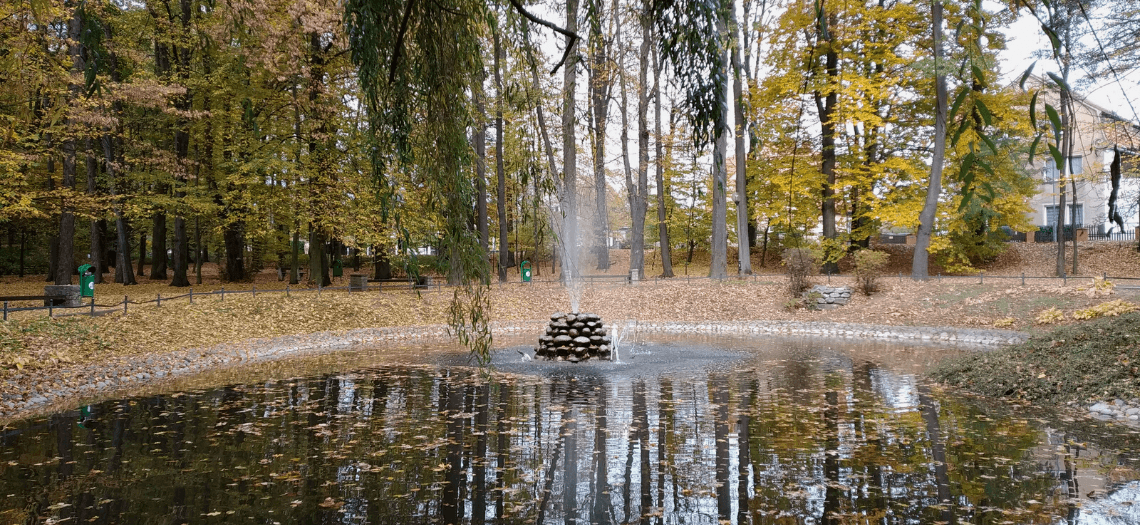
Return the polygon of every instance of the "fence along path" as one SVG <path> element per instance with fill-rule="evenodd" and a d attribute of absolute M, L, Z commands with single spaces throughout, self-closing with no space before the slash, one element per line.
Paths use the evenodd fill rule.
<path fill-rule="evenodd" d="M 102 315 L 119 311 L 128 313 L 131 305 L 144 305 L 153 304 L 160 308 L 163 302 L 188 300 L 190 304 L 207 297 L 217 297 L 223 302 L 226 295 L 251 294 L 254 298 L 259 294 L 283 294 L 287 297 L 297 293 L 315 293 L 317 297 L 327 292 L 370 293 L 422 293 L 455 288 L 434 278 L 429 285 L 411 285 L 410 280 L 407 287 L 377 286 L 375 291 L 351 286 L 304 288 L 262 289 L 258 290 L 255 285 L 247 290 L 228 290 L 222 289 L 195 293 L 192 286 L 184 294 L 165 296 L 157 293 L 154 299 L 141 299 L 133 300 L 126 296 L 119 302 L 99 304 L 93 296 L 87 304 L 72 307 L 62 306 L 15 307 L 4 301 L 2 307 L 2 320 L 7 321 L 10 313 L 29 311 L 46 311 L 49 317 L 56 317 L 56 310 L 64 311 L 63 316 L 86 315 L 91 316 Z M 1015 275 L 986 275 L 983 271 L 975 275 L 937 275 L 929 278 L 934 281 L 951 280 L 975 281 L 984 285 L 986 280 L 1018 280 L 1023 287 L 1030 281 L 1060 281 L 1063 286 L 1067 286 L 1069 280 L 1088 280 L 1098 278 L 1116 282 L 1131 281 L 1129 285 L 1117 286 L 1122 289 L 1140 289 L 1140 277 L 1109 276 L 1106 272 L 1100 276 L 1066 276 L 1062 277 Z M 719 279 L 703 276 L 680 276 L 667 279 L 656 277 L 640 280 L 620 279 L 618 275 L 606 275 L 607 279 L 599 280 L 584 276 L 592 287 L 606 287 L 701 281 L 725 281 L 756 282 L 787 278 L 785 273 L 755 274 L 746 277 L 732 276 Z M 534 279 L 528 282 L 517 281 L 491 283 L 500 290 L 505 286 L 528 286 L 536 284 L 564 284 L 560 279 Z M 898 273 L 897 280 L 909 279 L 909 275 Z M 827 278 L 830 285 L 831 274 L 819 275 Z M 896 276 L 883 276 L 890 279 Z"/>

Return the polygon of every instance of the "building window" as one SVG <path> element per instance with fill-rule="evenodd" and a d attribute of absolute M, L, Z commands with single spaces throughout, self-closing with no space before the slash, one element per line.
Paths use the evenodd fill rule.
<path fill-rule="evenodd" d="M 1066 217 L 1065 225 L 1075 225 L 1079 227 L 1083 225 L 1083 204 L 1071 204 L 1068 217 Z M 1046 219 L 1045 225 L 1056 225 L 1058 205 L 1045 205 Z"/>
<path fill-rule="evenodd" d="M 1059 176 L 1059 171 L 1052 157 L 1047 157 L 1043 173 L 1044 180 L 1048 182 L 1054 182 L 1058 180 Z M 1071 174 L 1075 175 L 1079 175 L 1083 173 L 1083 156 L 1073 156 L 1069 158 L 1069 166 Z"/>

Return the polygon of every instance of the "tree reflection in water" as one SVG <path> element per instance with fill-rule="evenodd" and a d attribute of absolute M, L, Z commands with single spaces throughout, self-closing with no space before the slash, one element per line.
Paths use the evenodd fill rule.
<path fill-rule="evenodd" d="M 79 427 L 76 412 L 23 422 L 0 433 L 0 496 L 0 522 L 147 523 L 241 522 L 274 523 L 783 523 L 1076 523 L 1075 473 L 1095 471 L 1023 419 L 992 419 L 970 404 L 917 384 L 913 377 L 853 359 L 796 358 L 683 376 L 632 377 L 601 374 L 532 376 L 485 373 L 464 368 L 398 366 L 101 403 Z M 1056 465 L 1038 460 L 1042 449 L 1059 450 Z"/>

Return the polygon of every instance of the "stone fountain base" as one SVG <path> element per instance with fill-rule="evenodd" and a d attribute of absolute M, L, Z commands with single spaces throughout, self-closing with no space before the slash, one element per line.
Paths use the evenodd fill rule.
<path fill-rule="evenodd" d="M 535 350 L 536 358 L 544 358 L 550 360 L 563 360 L 573 362 L 585 361 L 591 358 L 610 360 L 612 355 L 612 341 L 599 315 L 587 313 L 556 313 L 551 316 L 551 321 L 544 335 L 540 336 L 538 346 Z"/>

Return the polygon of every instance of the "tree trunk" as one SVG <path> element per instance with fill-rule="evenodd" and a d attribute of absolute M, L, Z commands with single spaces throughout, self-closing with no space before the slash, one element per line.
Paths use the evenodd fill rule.
<path fill-rule="evenodd" d="M 609 224 L 608 219 L 607 187 L 605 168 L 605 146 L 610 92 L 613 85 L 609 71 L 608 44 L 602 30 L 602 22 L 605 6 L 605 0 L 590 0 L 594 15 L 590 17 L 589 52 L 590 99 L 593 134 L 593 158 L 595 201 L 594 234 L 594 249 L 597 259 L 597 270 L 608 270 L 610 263 L 608 252 Z"/>
<path fill-rule="evenodd" d="M 718 104 L 721 112 L 715 132 L 715 141 L 712 171 L 712 233 L 709 278 L 720 279 L 727 277 L 727 172 L 726 168 L 727 136 L 729 132 L 727 128 L 728 108 L 727 100 L 728 88 L 728 70 L 721 70 L 717 77 Z M 717 16 L 717 28 L 722 41 L 727 41 L 730 36 L 723 16 Z"/>
<path fill-rule="evenodd" d="M 947 96 L 946 77 L 943 69 L 942 58 L 942 0 L 933 0 L 932 15 L 933 42 L 936 73 L 935 82 L 936 86 L 936 107 L 934 139 L 935 145 L 931 167 L 931 174 L 923 209 L 920 214 L 920 220 L 912 262 L 911 278 L 917 280 L 927 280 L 929 271 L 928 264 L 928 250 L 935 220 L 938 202 L 941 191 L 941 181 L 945 150 L 947 107 Z"/>
<path fill-rule="evenodd" d="M 507 269 L 510 265 L 509 256 L 508 229 L 506 207 L 506 183 L 504 169 L 503 149 L 504 141 L 503 116 L 503 94 L 500 63 L 502 52 L 500 41 L 500 31 L 496 29 L 493 34 L 494 56 L 494 75 L 496 90 L 496 142 L 495 146 L 496 158 L 497 198 L 497 207 L 499 250 L 498 278 L 500 282 L 507 282 Z"/>
<path fill-rule="evenodd" d="M 477 87 L 475 87 L 476 122 L 472 139 L 475 156 L 476 184 L 476 228 L 484 257 L 489 256 L 489 234 L 487 200 L 486 171 L 486 114 L 485 101 L 486 95 L 483 87 L 486 75 L 484 68 L 479 68 L 477 72 Z"/>
<path fill-rule="evenodd" d="M 141 277 L 145 274 L 144 265 L 145 267 L 146 243 L 147 238 L 145 231 L 139 231 L 139 259 L 137 275 Z"/>
<path fill-rule="evenodd" d="M 736 199 L 738 251 L 738 273 L 742 276 L 752 274 L 750 257 L 751 251 L 749 232 L 751 222 L 747 196 L 747 152 L 745 139 L 746 129 L 744 111 L 744 92 L 741 58 L 741 40 L 735 37 L 738 30 L 735 1 L 727 11 L 730 17 L 730 28 L 733 33 L 731 49 L 731 60 L 733 72 L 734 122 L 735 133 L 736 183 L 737 201 Z"/>
<path fill-rule="evenodd" d="M 106 264 L 103 255 L 102 231 L 99 219 L 92 219 L 90 223 L 89 263 L 93 266 L 95 284 L 103 284 L 102 270 Z M 92 197 L 96 194 L 98 165 L 93 149 L 93 142 L 89 136 L 85 141 L 86 188 L 87 194 Z"/>
<path fill-rule="evenodd" d="M 244 256 L 245 246 L 243 229 L 241 224 L 237 222 L 231 222 L 226 225 L 223 233 L 223 237 L 225 250 L 225 280 L 231 282 L 238 282 L 243 281 L 246 277 L 246 270 L 244 264 Z"/>
<path fill-rule="evenodd" d="M 70 195 L 65 195 L 61 200 L 58 239 L 58 247 L 55 258 L 57 262 L 54 269 L 54 285 L 66 285 L 71 283 L 71 278 L 74 271 L 74 248 L 75 218 L 73 206 L 70 200 Z M 76 139 L 74 135 L 77 131 L 73 117 L 69 115 L 66 119 L 66 126 L 69 132 L 65 134 L 62 146 L 63 153 L 61 186 L 65 191 L 74 189 L 76 178 Z M 83 30 L 82 10 L 75 9 L 69 21 L 67 30 L 69 39 L 68 52 L 72 60 L 72 72 L 80 74 L 86 69 L 80 37 Z M 73 81 L 69 85 L 68 104 L 77 105 L 82 95 L 82 87 Z"/>
<path fill-rule="evenodd" d="M 290 245 L 290 269 L 289 284 L 294 285 L 299 284 L 299 263 L 298 263 L 300 239 L 299 238 L 299 226 L 293 227 L 292 237 L 292 241 Z"/>
<path fill-rule="evenodd" d="M 662 264 L 662 272 L 661 277 L 668 278 L 674 277 L 671 258 L 671 247 L 666 214 L 666 196 L 668 192 L 664 179 L 664 165 L 663 144 L 661 126 L 661 113 L 660 62 L 656 44 L 653 48 L 653 63 L 654 85 L 653 95 L 655 110 L 655 175 L 657 191 L 657 212 L 660 252 Z"/>
<path fill-rule="evenodd" d="M 186 222 L 185 218 L 180 215 L 176 215 L 175 219 L 174 234 L 174 243 L 172 248 L 173 270 L 173 278 L 170 286 L 181 287 L 186 287 L 190 285 L 187 274 L 188 264 L 188 253 L 189 247 Z"/>
<path fill-rule="evenodd" d="M 202 284 L 202 266 L 205 259 L 206 249 L 201 240 L 201 234 L 200 219 L 196 217 L 195 220 L 195 246 L 196 248 L 195 263 L 196 284 Z"/>
<path fill-rule="evenodd" d="M 577 153 L 575 111 L 576 74 L 577 66 L 576 61 L 577 53 L 571 51 L 564 66 L 562 127 L 563 131 L 563 172 L 559 189 L 560 211 L 562 215 L 562 225 L 560 239 L 563 249 L 563 267 L 562 274 L 564 281 L 581 274 L 578 260 L 577 237 L 578 236 L 576 182 L 577 174 L 576 167 Z M 577 33 L 577 22 L 578 0 L 567 0 L 566 9 L 566 30 L 571 33 Z M 567 36 L 567 46 L 576 44 L 578 40 Z"/>
<path fill-rule="evenodd" d="M 1067 209 L 1066 181 L 1069 162 L 1067 148 L 1069 141 L 1069 122 L 1068 101 L 1069 95 L 1068 91 L 1062 85 L 1060 94 L 1061 104 L 1061 141 L 1060 148 L 1062 152 L 1062 159 L 1058 166 L 1058 206 L 1054 229 L 1055 242 L 1057 246 L 1056 259 L 1056 275 L 1063 278 L 1066 274 L 1066 245 L 1064 237 L 1064 226 Z"/>
<path fill-rule="evenodd" d="M 166 241 L 167 235 L 166 214 L 163 212 L 157 212 L 152 219 L 152 223 L 153 227 L 152 232 L 152 257 L 150 279 L 155 280 L 167 278 L 167 252 Z"/>
<path fill-rule="evenodd" d="M 836 182 L 835 168 L 836 164 L 836 128 L 834 114 L 838 100 L 837 94 L 839 80 L 838 67 L 839 62 L 834 33 L 829 27 L 835 25 L 832 20 L 836 15 L 825 12 L 821 4 L 820 12 L 817 18 L 817 33 L 820 39 L 820 45 L 826 48 L 823 54 L 828 88 L 826 94 L 816 91 L 814 95 L 821 126 L 822 151 L 821 156 L 821 172 L 825 180 L 822 191 L 822 234 L 825 239 L 831 240 L 837 238 L 835 195 L 834 187 Z M 821 271 L 837 274 L 838 268 L 836 262 L 825 262 Z M 834 255 L 828 251 L 824 257 L 829 258 Z"/>
<path fill-rule="evenodd" d="M 638 100 L 638 160 L 637 181 L 635 185 L 627 169 L 626 183 L 632 219 L 630 239 L 630 270 L 636 270 L 644 278 L 644 227 L 647 208 L 647 187 L 649 148 L 649 129 L 647 119 L 649 105 L 648 94 L 648 84 L 649 50 L 652 39 L 652 24 L 653 18 L 650 13 L 651 7 L 647 0 L 640 15 L 642 39 L 639 52 L 639 83 L 637 88 Z"/>

